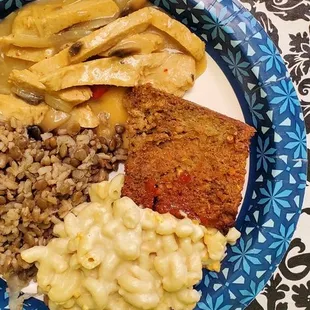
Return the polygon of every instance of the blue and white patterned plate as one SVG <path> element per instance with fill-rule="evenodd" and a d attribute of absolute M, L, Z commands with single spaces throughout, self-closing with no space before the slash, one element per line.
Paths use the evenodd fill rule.
<path fill-rule="evenodd" d="M 236 94 L 246 122 L 255 127 L 257 132 L 251 146 L 249 178 L 243 204 L 237 222 L 237 228 L 243 233 L 237 244 L 229 249 L 220 273 L 206 272 L 198 288 L 202 293 L 202 297 L 196 309 L 211 310 L 223 310 L 244 309 L 262 289 L 280 262 L 287 249 L 297 223 L 301 210 L 306 182 L 307 159 L 306 144 L 306 134 L 300 105 L 292 83 L 283 61 L 276 48 L 256 19 L 236 0 L 205 0 L 198 2 L 191 0 L 152 0 L 155 4 L 164 9 L 191 29 L 203 40 L 207 42 L 207 52 L 216 62 L 225 74 Z M 1 0 L 0 9 L 2 17 L 28 1 L 22 0 Z M 8 301 L 4 283 L 1 279 L 0 294 L 0 309 L 7 309 Z M 31 298 L 25 305 L 24 309 L 46 309 L 42 302 Z"/>

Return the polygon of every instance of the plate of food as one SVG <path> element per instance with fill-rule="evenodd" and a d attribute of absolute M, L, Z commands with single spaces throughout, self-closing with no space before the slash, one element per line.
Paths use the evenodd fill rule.
<path fill-rule="evenodd" d="M 184 310 L 191 309 L 214 310 L 244 309 L 263 288 L 284 255 L 296 227 L 301 210 L 306 182 L 306 136 L 300 104 L 282 58 L 271 40 L 257 21 L 237 0 L 211 0 L 197 1 L 155 0 L 151 3 L 141 0 L 45 0 L 33 1 L 1 1 L 0 56 L 0 309 L 69 309 Z"/>

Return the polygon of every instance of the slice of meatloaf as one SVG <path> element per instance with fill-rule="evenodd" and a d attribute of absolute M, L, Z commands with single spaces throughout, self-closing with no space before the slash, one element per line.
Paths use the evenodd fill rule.
<path fill-rule="evenodd" d="M 217 228 L 224 232 L 234 225 L 239 205 L 242 199 L 241 192 L 244 184 L 246 161 L 248 156 L 249 142 L 254 133 L 254 129 L 246 124 L 190 102 L 160 91 L 147 85 L 134 88 L 125 97 L 124 103 L 129 115 L 127 126 L 127 133 L 129 141 L 129 155 L 125 167 L 125 183 L 121 194 L 131 198 L 139 205 L 164 213 L 169 212 L 179 218 L 187 214 L 190 218 L 199 220 L 204 226 Z"/>

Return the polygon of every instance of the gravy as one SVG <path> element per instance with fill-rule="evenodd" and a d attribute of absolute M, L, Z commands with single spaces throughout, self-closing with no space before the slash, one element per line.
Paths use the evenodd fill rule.
<path fill-rule="evenodd" d="M 30 62 L 24 61 L 16 59 L 15 59 L 5 56 L 4 52 L 1 48 L 0 53 L 0 94 L 10 94 L 10 88 L 8 82 L 8 78 L 10 73 L 13 69 L 17 69 L 20 70 L 25 69 L 31 66 L 33 64 Z M 17 14 L 16 12 L 13 12 L 2 21 L 0 25 L 0 37 L 9 35 L 11 32 L 12 28 L 12 24 Z"/>
<path fill-rule="evenodd" d="M 97 129 L 99 136 L 101 131 L 107 132 L 107 128 L 110 134 L 114 133 L 114 128 L 116 124 L 124 124 L 127 119 L 127 113 L 123 105 L 123 98 L 126 92 L 126 88 L 118 87 L 111 87 L 100 99 L 96 100 L 90 100 L 89 105 L 94 113 L 101 121 Z"/>

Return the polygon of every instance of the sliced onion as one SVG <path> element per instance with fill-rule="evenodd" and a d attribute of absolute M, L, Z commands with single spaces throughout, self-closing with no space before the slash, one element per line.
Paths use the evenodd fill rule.
<path fill-rule="evenodd" d="M 52 45 L 55 46 L 59 47 L 67 43 L 72 42 L 72 43 L 80 39 L 81 38 L 86 36 L 90 34 L 92 32 L 89 30 L 83 29 L 79 29 L 73 30 L 67 30 L 58 34 L 52 35 L 51 38 Z"/>
<path fill-rule="evenodd" d="M 146 0 L 129 0 L 128 5 L 129 8 L 133 11 L 139 10 L 140 9 L 144 7 L 148 4 L 148 1 Z"/>
<path fill-rule="evenodd" d="M 45 100 L 46 104 L 47 104 L 53 108 L 57 110 L 59 110 L 68 113 L 73 109 L 73 105 L 49 94 L 45 94 Z"/>
<path fill-rule="evenodd" d="M 126 13 L 129 13 L 140 9 L 146 6 L 148 2 L 147 0 L 114 0 L 117 5 L 122 12 L 122 15 L 126 15 Z"/>
<path fill-rule="evenodd" d="M 68 31 L 75 30 L 89 30 L 89 31 L 97 29 L 102 27 L 108 24 L 117 19 L 118 16 L 113 16 L 115 17 L 109 17 L 96 19 L 84 22 L 79 23 L 70 27 Z"/>
<path fill-rule="evenodd" d="M 129 0 L 115 0 L 115 2 L 118 6 L 121 11 L 122 11 L 127 7 L 128 1 Z"/>
<path fill-rule="evenodd" d="M 38 37 L 38 36 L 22 34 L 14 35 L 12 39 L 12 43 L 17 46 L 22 47 L 45 48 L 53 46 L 54 47 L 60 46 L 66 43 L 70 42 L 74 42 L 85 36 L 89 35 L 91 32 L 91 30 L 84 29 L 80 29 L 70 30 L 64 31 L 58 34 L 51 35 L 50 37 Z"/>
<path fill-rule="evenodd" d="M 15 45 L 21 47 L 45 48 L 53 46 L 59 47 L 69 42 L 74 42 L 85 36 L 89 35 L 93 30 L 100 28 L 106 25 L 115 20 L 119 16 L 115 15 L 117 16 L 96 19 L 89 21 L 83 22 L 75 25 L 63 31 L 58 34 L 51 35 L 50 37 L 39 37 L 34 35 L 22 34 L 16 34 L 11 36 L 9 41 Z"/>
<path fill-rule="evenodd" d="M 45 132 L 49 132 L 57 128 L 63 124 L 70 118 L 70 114 L 67 113 L 62 111 L 56 110 L 52 108 L 46 113 L 41 123 L 40 124 L 40 128 Z"/>

